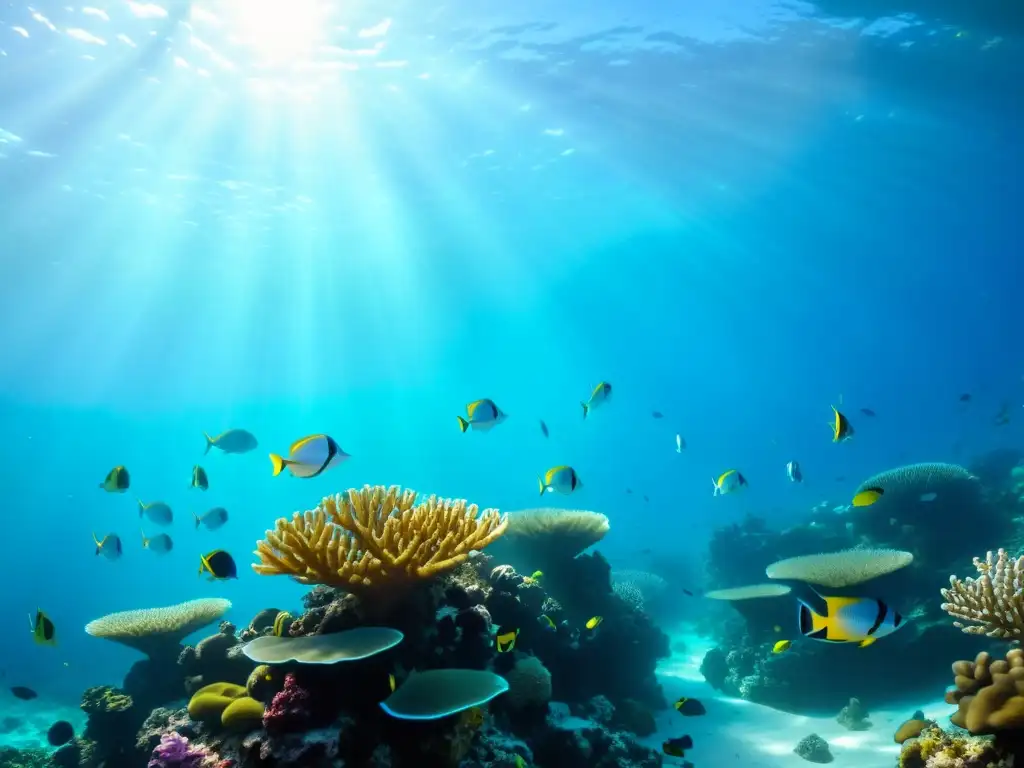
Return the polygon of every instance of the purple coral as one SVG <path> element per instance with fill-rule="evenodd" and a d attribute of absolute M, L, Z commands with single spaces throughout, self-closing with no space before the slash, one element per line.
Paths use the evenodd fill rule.
<path fill-rule="evenodd" d="M 153 750 L 152 757 L 148 764 L 148 768 L 201 768 L 211 756 L 205 748 L 191 745 L 188 739 L 176 732 L 172 732 L 162 735 L 160 744 Z"/>
<path fill-rule="evenodd" d="M 298 685 L 293 674 L 286 674 L 283 690 L 275 694 L 270 705 L 264 713 L 263 722 L 264 726 L 267 730 L 280 732 L 300 730 L 305 728 L 310 718 L 309 693 Z"/>

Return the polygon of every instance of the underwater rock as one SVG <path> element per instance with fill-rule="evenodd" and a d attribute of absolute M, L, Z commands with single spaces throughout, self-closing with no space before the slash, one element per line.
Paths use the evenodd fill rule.
<path fill-rule="evenodd" d="M 355 723 L 351 718 L 342 718 L 329 726 L 300 733 L 251 734 L 242 741 L 238 751 L 240 768 L 326 768 L 348 763 L 338 763 Z"/>
<path fill-rule="evenodd" d="M 88 689 L 82 694 L 81 709 L 87 714 L 87 722 L 80 745 L 84 754 L 83 762 L 91 766 L 98 766 L 104 763 L 111 765 L 130 765 L 140 757 L 136 754 L 135 734 L 149 712 L 136 706 L 134 700 L 122 690 L 107 686 L 97 686 Z"/>
<path fill-rule="evenodd" d="M 141 754 L 150 755 L 160 743 L 163 735 L 170 732 L 176 732 L 192 740 L 197 739 L 202 732 L 199 723 L 190 718 L 187 709 L 183 708 L 178 709 L 158 708 L 151 712 L 140 727 L 136 735 L 136 749 Z"/>
<path fill-rule="evenodd" d="M 647 737 L 657 732 L 657 725 L 654 713 L 644 705 L 631 699 L 624 699 L 615 707 L 611 725 L 617 729 L 627 731 L 639 737 Z"/>
<path fill-rule="evenodd" d="M 556 720 L 548 719 L 549 727 L 530 739 L 536 764 L 558 766 L 562 768 L 618 768 L 623 765 L 630 765 L 639 768 L 656 768 L 662 765 L 661 753 L 642 745 L 629 733 L 611 730 L 593 721 L 575 717 Z"/>
<path fill-rule="evenodd" d="M 46 750 L 40 749 L 17 749 L 6 746 L 0 746 L 0 765 L 4 768 L 49 768 L 50 764 L 49 756 Z"/>
<path fill-rule="evenodd" d="M 868 713 L 866 709 L 857 698 L 850 698 L 848 704 L 842 708 L 836 719 L 838 723 L 849 730 L 856 731 L 866 730 L 872 727 L 871 722 L 867 719 Z"/>
<path fill-rule="evenodd" d="M 822 738 L 816 734 L 812 733 L 801 740 L 794 749 L 793 752 L 803 759 L 810 762 L 821 764 L 831 763 L 834 759 L 827 742 Z"/>
<path fill-rule="evenodd" d="M 142 708 L 148 710 L 178 700 L 186 694 L 185 683 L 185 675 L 182 667 L 166 659 L 157 660 L 146 658 L 134 662 L 123 680 L 123 690 Z"/>

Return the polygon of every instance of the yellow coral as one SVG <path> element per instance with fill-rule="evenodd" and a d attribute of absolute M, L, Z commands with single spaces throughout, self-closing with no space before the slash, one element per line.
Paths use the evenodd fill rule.
<path fill-rule="evenodd" d="M 492 508 L 479 513 L 477 506 L 461 500 L 438 499 L 435 495 L 416 505 L 417 492 L 397 487 L 365 486 L 323 500 L 315 510 L 294 514 L 291 519 L 281 518 L 257 545 L 258 563 L 252 566 L 256 572 L 265 575 L 288 575 L 305 584 L 324 584 L 362 593 L 427 579 L 457 566 L 467 559 L 471 551 L 483 549 L 504 534 L 508 518 Z"/>
<path fill-rule="evenodd" d="M 264 705 L 260 702 L 247 696 L 242 696 L 230 702 L 221 714 L 221 722 L 224 727 L 239 731 L 250 730 L 261 726 L 264 713 Z"/>
<path fill-rule="evenodd" d="M 218 720 L 230 704 L 236 700 L 247 696 L 246 687 L 224 682 L 204 686 L 193 695 L 188 704 L 188 712 L 191 719 L 196 720 Z"/>

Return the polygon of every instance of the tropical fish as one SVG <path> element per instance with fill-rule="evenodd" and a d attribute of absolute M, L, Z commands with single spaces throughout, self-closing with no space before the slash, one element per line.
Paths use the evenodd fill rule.
<path fill-rule="evenodd" d="M 775 654 L 783 653 L 791 647 L 791 641 L 787 640 L 778 640 L 773 646 L 772 652 Z"/>
<path fill-rule="evenodd" d="M 253 434 L 243 429 L 230 429 L 212 438 L 208 433 L 204 433 L 206 444 L 204 455 L 208 454 L 212 447 L 216 447 L 226 454 L 243 454 L 258 448 L 258 442 Z"/>
<path fill-rule="evenodd" d="M 681 434 L 677 433 L 675 437 L 676 453 L 682 453 L 686 446 L 685 440 L 682 438 Z"/>
<path fill-rule="evenodd" d="M 539 489 L 541 497 L 547 491 L 569 494 L 580 488 L 582 483 L 576 471 L 570 466 L 561 465 L 549 469 L 542 478 L 538 478 Z"/>
<path fill-rule="evenodd" d="M 848 419 L 833 406 L 830 406 L 834 413 L 834 418 L 829 423 L 833 433 L 833 442 L 838 443 L 843 442 L 851 438 L 854 434 L 854 430 Z"/>
<path fill-rule="evenodd" d="M 274 636 L 280 637 L 285 636 L 293 620 L 293 616 L 289 613 L 285 611 L 281 611 L 276 615 L 273 625 L 272 632 Z"/>
<path fill-rule="evenodd" d="M 10 690 L 13 696 L 18 699 L 28 701 L 38 697 L 38 693 L 34 690 L 25 686 L 14 686 L 10 688 Z"/>
<path fill-rule="evenodd" d="M 205 571 L 210 575 L 210 580 L 216 580 L 237 579 L 237 568 L 234 560 L 230 554 L 223 550 L 215 550 L 200 557 L 201 562 L 199 570 L 200 577 Z"/>
<path fill-rule="evenodd" d="M 692 738 L 688 735 L 669 739 L 663 742 L 662 747 L 665 754 L 675 757 L 683 757 L 685 754 L 685 750 L 692 749 L 693 745 Z"/>
<path fill-rule="evenodd" d="M 209 484 L 207 473 L 200 465 L 194 465 L 192 472 L 190 487 L 205 491 L 208 490 Z"/>
<path fill-rule="evenodd" d="M 959 400 L 960 402 L 965 403 L 970 402 L 973 396 L 969 393 L 964 393 L 960 395 Z"/>
<path fill-rule="evenodd" d="M 519 633 L 519 628 L 513 628 L 499 627 L 496 639 L 496 648 L 499 653 L 509 652 L 513 650 Z"/>
<path fill-rule="evenodd" d="M 588 630 L 594 630 L 601 624 L 603 620 L 603 616 L 594 616 L 587 621 L 585 625 Z"/>
<path fill-rule="evenodd" d="M 486 431 L 503 422 L 507 417 L 492 400 L 485 398 L 470 403 L 466 406 L 467 418 L 457 417 L 460 430 L 464 433 L 470 428 L 479 431 Z"/>
<path fill-rule="evenodd" d="M 107 492 L 116 493 L 122 493 L 128 490 L 130 483 L 130 476 L 128 470 L 123 466 L 120 465 L 115 467 L 107 474 L 105 480 L 98 486 Z"/>
<path fill-rule="evenodd" d="M 663 417 L 663 413 L 657 410 L 653 410 L 651 414 L 654 419 L 662 419 Z"/>
<path fill-rule="evenodd" d="M 148 503 L 138 500 L 139 516 L 141 518 L 145 517 L 155 524 L 165 526 L 172 524 L 173 520 L 173 513 L 171 507 L 163 501 L 157 501 Z"/>
<path fill-rule="evenodd" d="M 288 459 L 273 453 L 269 454 L 273 467 L 273 475 L 278 476 L 286 467 L 294 477 L 303 478 L 317 477 L 329 468 L 338 464 L 351 456 L 344 452 L 335 440 L 326 434 L 317 434 L 300 439 L 290 446 Z"/>
<path fill-rule="evenodd" d="M 390 690 L 393 692 L 396 690 L 396 679 L 394 673 L 389 673 L 388 677 Z"/>
<path fill-rule="evenodd" d="M 935 492 L 926 492 L 919 497 L 920 501 L 925 503 L 933 501 L 937 498 L 938 494 Z"/>
<path fill-rule="evenodd" d="M 870 408 L 863 407 L 859 409 L 861 413 L 868 417 L 875 417 L 877 414 Z"/>
<path fill-rule="evenodd" d="M 862 648 L 872 644 L 879 638 L 893 633 L 905 623 L 903 617 L 884 602 L 876 598 L 856 597 L 821 597 L 825 606 L 824 614 L 817 613 L 806 601 L 798 599 L 800 604 L 798 614 L 800 631 L 806 637 L 827 642 L 848 643 L 858 643 Z"/>
<path fill-rule="evenodd" d="M 612 385 L 602 381 L 595 386 L 591 393 L 589 400 L 581 403 L 583 411 L 583 417 L 586 418 L 590 411 L 602 405 L 608 401 L 612 392 Z"/>
<path fill-rule="evenodd" d="M 544 420 L 540 420 L 539 425 L 540 425 L 540 429 L 544 437 L 547 438 L 549 437 L 549 430 Z"/>
<path fill-rule="evenodd" d="M 699 700 L 686 697 L 681 697 L 674 703 L 674 707 L 682 716 L 702 716 L 706 714 L 706 710 L 704 706 Z"/>
<path fill-rule="evenodd" d="M 173 542 L 170 536 L 166 533 L 162 533 L 152 537 L 146 537 L 144 530 L 142 533 L 142 547 L 158 554 L 165 554 L 170 552 L 173 547 Z"/>
<path fill-rule="evenodd" d="M 730 469 L 725 472 L 716 479 L 712 478 L 714 489 L 713 496 L 725 495 L 734 492 L 747 485 L 745 477 L 738 471 L 734 469 Z"/>
<path fill-rule="evenodd" d="M 51 746 L 58 747 L 70 742 L 74 737 L 74 728 L 71 723 L 65 720 L 60 720 L 53 723 L 47 731 L 47 741 Z"/>
<path fill-rule="evenodd" d="M 122 543 L 119 537 L 113 533 L 109 533 L 100 540 L 93 532 L 92 536 L 96 547 L 95 552 L 96 555 L 102 555 L 112 561 L 120 558 L 122 554 Z"/>
<path fill-rule="evenodd" d="M 880 487 L 872 487 L 862 490 L 854 496 L 851 503 L 855 507 L 862 507 L 869 506 L 877 502 L 884 494 L 884 490 Z"/>
<path fill-rule="evenodd" d="M 29 613 L 29 623 L 34 642 L 41 645 L 56 645 L 55 626 L 50 618 L 43 612 L 37 609 L 34 617 Z"/>
<path fill-rule="evenodd" d="M 798 483 L 802 482 L 802 472 L 798 462 L 796 461 L 791 461 L 787 463 L 786 468 L 787 477 L 793 482 Z"/>
<path fill-rule="evenodd" d="M 550 617 L 545 614 L 537 618 L 539 622 L 546 630 L 551 631 L 557 631 L 557 627 L 554 621 Z"/>
<path fill-rule="evenodd" d="M 216 530 L 224 525 L 228 519 L 228 511 L 222 507 L 214 507 L 206 512 L 201 516 L 193 513 L 195 520 L 195 526 L 197 529 L 201 525 L 205 527 L 209 530 Z"/>

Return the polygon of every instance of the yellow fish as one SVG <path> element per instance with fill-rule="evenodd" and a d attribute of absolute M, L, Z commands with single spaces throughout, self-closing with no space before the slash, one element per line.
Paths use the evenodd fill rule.
<path fill-rule="evenodd" d="M 466 408 L 468 418 L 457 417 L 460 430 L 464 433 L 471 428 L 478 431 L 486 431 L 503 422 L 507 417 L 492 400 L 485 398 L 469 403 Z"/>
<path fill-rule="evenodd" d="M 880 599 L 861 597 L 820 597 L 825 606 L 824 614 L 819 613 L 803 600 L 799 600 L 799 625 L 801 633 L 808 638 L 829 642 L 846 643 L 858 643 L 862 648 L 872 644 L 879 638 L 891 634 L 904 624 L 904 618 Z"/>
<path fill-rule="evenodd" d="M 603 620 L 603 616 L 595 616 L 588 620 L 585 625 L 588 630 L 594 630 L 601 624 Z"/>
<path fill-rule="evenodd" d="M 272 632 L 274 636 L 280 637 L 285 636 L 293 620 L 293 618 L 291 614 L 285 611 L 281 611 L 276 615 L 273 625 Z"/>
<path fill-rule="evenodd" d="M 29 613 L 29 623 L 34 642 L 41 645 L 56 646 L 55 626 L 48 616 L 40 610 L 38 608 L 34 618 Z"/>
<path fill-rule="evenodd" d="M 503 627 L 498 630 L 496 638 L 496 648 L 499 653 L 509 652 L 514 649 L 515 643 L 519 633 L 519 629 L 507 629 Z"/>
<path fill-rule="evenodd" d="M 396 690 L 396 679 L 394 673 L 389 673 L 388 677 L 390 690 L 393 692 Z"/>
<path fill-rule="evenodd" d="M 773 645 L 772 653 L 777 654 L 782 653 L 789 649 L 791 645 L 791 641 L 787 640 L 780 640 Z"/>
<path fill-rule="evenodd" d="M 851 438 L 854 434 L 854 429 L 846 417 L 833 406 L 830 406 L 834 413 L 834 418 L 829 424 L 833 434 L 833 442 L 838 443 L 843 442 Z"/>
<path fill-rule="evenodd" d="M 290 446 L 287 459 L 271 452 L 270 457 L 273 467 L 273 476 L 278 476 L 286 468 L 296 478 L 312 478 L 318 476 L 331 467 L 335 466 L 350 457 L 333 438 L 325 434 L 316 434 L 299 439 Z"/>
<path fill-rule="evenodd" d="M 738 471 L 734 469 L 730 469 L 720 475 L 717 479 L 712 478 L 713 486 L 713 496 L 725 495 L 734 492 L 747 485 L 745 477 Z"/>
<path fill-rule="evenodd" d="M 209 484 L 207 473 L 200 465 L 194 465 L 192 473 L 192 477 L 190 487 L 205 491 L 208 490 Z"/>
<path fill-rule="evenodd" d="M 853 497 L 852 504 L 855 507 L 865 507 L 875 504 L 884 494 L 884 490 L 879 487 L 871 487 L 859 492 Z"/>
<path fill-rule="evenodd" d="M 588 401 L 581 403 L 583 411 L 583 417 L 586 418 L 591 410 L 602 405 L 608 401 L 612 392 L 612 384 L 602 381 L 596 385 L 592 391 Z"/>
<path fill-rule="evenodd" d="M 541 497 L 547 491 L 569 494 L 582 487 L 582 483 L 577 473 L 572 467 L 561 465 L 547 470 L 543 477 L 537 479 Z"/>
<path fill-rule="evenodd" d="M 107 474 L 105 480 L 98 486 L 107 492 L 116 493 L 122 493 L 128 490 L 130 486 L 130 476 L 128 470 L 123 466 L 118 465 Z"/>

